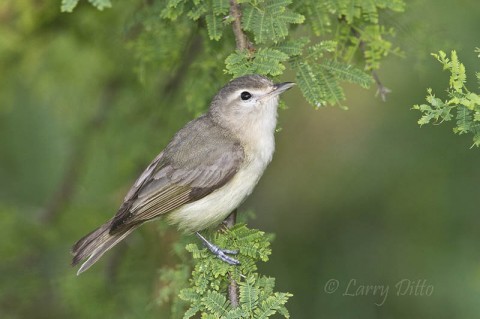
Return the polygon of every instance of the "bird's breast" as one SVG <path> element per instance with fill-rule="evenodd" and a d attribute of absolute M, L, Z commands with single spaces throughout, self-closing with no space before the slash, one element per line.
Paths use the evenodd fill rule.
<path fill-rule="evenodd" d="M 168 214 L 168 220 L 172 223 L 177 224 L 179 228 L 188 232 L 193 232 L 202 230 L 217 225 L 227 217 L 232 211 L 238 207 L 253 190 L 271 159 L 274 149 L 273 135 L 271 139 L 261 138 L 256 142 L 255 149 L 245 149 L 246 155 L 244 162 L 231 180 L 221 187 L 203 198 L 191 203 L 187 204 Z"/>

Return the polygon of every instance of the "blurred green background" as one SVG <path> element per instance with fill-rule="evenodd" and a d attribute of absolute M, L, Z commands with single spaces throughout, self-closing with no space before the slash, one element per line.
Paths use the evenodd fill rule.
<path fill-rule="evenodd" d="M 407 1 L 406 13 L 386 18 L 398 29 L 396 42 L 406 53 L 406 58 L 390 57 L 379 72 L 382 82 L 393 91 L 385 104 L 375 97 L 375 87 L 368 91 L 346 86 L 348 111 L 330 107 L 313 110 L 295 89 L 284 95 L 289 108 L 280 112 L 276 155 L 260 183 L 241 210 L 254 209 L 257 216 L 249 225 L 276 234 L 271 261 L 261 267 L 261 272 L 277 278 L 277 289 L 295 294 L 287 305 L 293 318 L 475 318 L 480 311 L 479 149 L 470 149 L 471 137 L 453 135 L 448 124 L 419 128 L 416 122 L 420 114 L 410 108 L 414 104 L 423 102 L 427 86 L 439 93 L 447 88 L 448 76 L 428 53 L 456 48 L 470 75 L 470 89 L 475 90 L 474 71 L 480 70 L 474 48 L 479 46 L 480 8 L 476 0 L 448 1 Z M 173 263 L 171 243 L 180 236 L 174 230 L 160 231 L 157 223 L 146 225 L 80 278 L 69 265 L 69 248 L 76 240 L 114 214 L 128 188 L 142 168 L 161 150 L 175 131 L 196 115 L 188 92 L 206 87 L 204 105 L 228 77 L 211 83 L 195 80 L 213 66 L 201 66 L 201 55 L 188 71 L 161 73 L 142 82 L 136 74 L 141 73 L 128 44 L 129 26 L 135 18 L 133 4 L 114 2 L 114 8 L 100 12 L 88 5 L 82 5 L 72 14 L 60 14 L 57 1 L 9 0 L 0 3 L 0 318 L 167 318 L 169 310 L 158 305 L 158 268 Z M 404 279 L 427 284 L 422 292 L 413 290 L 398 294 L 396 284 Z M 352 296 L 361 285 L 378 285 L 389 289 L 387 297 L 365 292 Z M 326 293 L 333 283 L 339 283 L 337 291 Z M 171 64 L 189 56 L 172 56 Z M 346 287 L 354 279 L 355 286 Z"/>

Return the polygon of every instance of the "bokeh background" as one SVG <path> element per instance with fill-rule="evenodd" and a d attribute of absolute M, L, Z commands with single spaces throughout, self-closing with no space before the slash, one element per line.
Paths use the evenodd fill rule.
<path fill-rule="evenodd" d="M 407 10 L 403 15 L 385 16 L 399 30 L 395 42 L 406 52 L 406 58 L 390 57 L 378 71 L 383 83 L 393 91 L 385 103 L 375 96 L 375 91 L 346 86 L 348 111 L 333 107 L 314 110 L 295 88 L 284 95 L 288 109 L 280 111 L 276 156 L 255 191 L 240 210 L 254 209 L 256 216 L 248 225 L 276 234 L 271 260 L 260 267 L 263 273 L 277 278 L 277 289 L 295 294 L 287 305 L 293 318 L 475 318 L 480 311 L 480 242 L 479 149 L 470 149 L 471 137 L 453 135 L 450 123 L 420 128 L 416 123 L 420 115 L 410 107 L 423 101 L 428 86 L 441 95 L 448 85 L 448 75 L 430 55 L 431 51 L 456 49 L 470 76 L 470 89 L 478 90 L 473 73 L 480 68 L 474 48 L 479 46 L 480 8 L 476 0 L 446 1 L 407 1 Z M 142 73 L 126 40 L 124 30 L 132 20 L 132 4 L 115 2 L 113 8 L 102 12 L 83 4 L 72 14 L 60 14 L 57 1 L 6 1 L 0 3 L 0 318 L 168 318 L 168 309 L 158 306 L 158 267 L 174 263 L 171 244 L 181 235 L 152 223 L 143 227 L 80 278 L 70 266 L 69 248 L 78 238 L 112 216 L 137 174 L 162 148 L 175 131 L 197 114 L 188 104 L 188 91 L 208 84 L 211 88 L 205 95 L 204 104 L 223 83 L 197 83 L 193 73 L 183 69 L 178 79 L 167 73 L 148 79 L 137 76 Z M 390 289 L 387 296 L 356 290 L 372 284 Z M 400 292 L 397 285 L 403 279 L 405 284 Z M 182 89 L 176 89 L 177 81 L 183 81 Z"/>

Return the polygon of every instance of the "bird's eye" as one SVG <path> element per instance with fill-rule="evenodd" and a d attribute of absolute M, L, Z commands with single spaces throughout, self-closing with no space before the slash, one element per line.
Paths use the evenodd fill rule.
<path fill-rule="evenodd" d="M 250 99 L 252 97 L 251 93 L 247 92 L 248 91 L 243 91 L 241 94 L 241 99 L 245 101 Z"/>

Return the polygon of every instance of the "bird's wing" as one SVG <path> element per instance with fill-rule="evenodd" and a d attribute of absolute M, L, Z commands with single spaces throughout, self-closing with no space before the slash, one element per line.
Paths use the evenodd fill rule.
<path fill-rule="evenodd" d="M 128 192 L 124 199 L 124 203 L 129 201 L 135 196 L 137 192 L 144 184 L 150 178 L 153 171 L 158 165 L 160 160 L 163 156 L 163 152 L 161 152 L 147 167 L 137 179 Z"/>
<path fill-rule="evenodd" d="M 204 197 L 227 183 L 239 169 L 244 159 L 244 151 L 240 144 L 235 139 L 229 138 L 221 128 L 211 125 L 207 119 L 191 122 L 177 134 L 167 147 L 147 168 L 137 180 L 127 195 L 123 204 L 113 219 L 110 234 L 121 228 L 146 221 Z"/>

